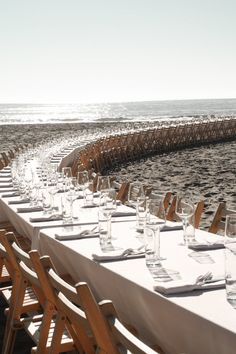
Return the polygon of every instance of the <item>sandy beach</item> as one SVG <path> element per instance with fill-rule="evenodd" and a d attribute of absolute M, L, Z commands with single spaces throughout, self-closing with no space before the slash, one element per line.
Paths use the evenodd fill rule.
<path fill-rule="evenodd" d="M 208 229 L 212 220 L 213 214 L 216 209 L 219 202 L 226 201 L 229 208 L 236 209 L 236 192 L 235 188 L 236 168 L 236 141 L 230 142 L 222 143 L 168 153 L 154 156 L 114 168 L 109 174 L 115 176 L 118 182 L 125 180 L 139 180 L 146 184 L 153 186 L 157 191 L 171 191 L 175 193 L 179 191 L 191 191 L 196 201 L 204 199 L 205 203 L 204 213 L 202 217 L 201 228 Z M 125 126 L 125 123 L 67 123 L 63 124 L 38 124 L 16 125 L 0 125 L 0 152 L 9 150 L 11 147 L 24 143 L 38 143 L 53 137 L 64 137 L 73 133 L 78 132 L 78 139 L 81 134 L 94 131 L 111 131 L 115 128 Z"/>

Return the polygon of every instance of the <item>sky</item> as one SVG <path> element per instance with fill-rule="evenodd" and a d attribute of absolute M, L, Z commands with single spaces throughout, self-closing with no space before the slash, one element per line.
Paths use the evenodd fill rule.
<path fill-rule="evenodd" d="M 236 0 L 0 0 L 0 103 L 91 103 L 179 99 L 236 98 Z"/>

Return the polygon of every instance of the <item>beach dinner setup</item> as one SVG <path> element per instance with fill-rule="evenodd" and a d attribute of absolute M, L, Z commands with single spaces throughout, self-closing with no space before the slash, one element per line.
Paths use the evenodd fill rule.
<path fill-rule="evenodd" d="M 32 340 L 31 353 L 112 353 L 207 354 L 236 354 L 236 210 L 229 209 L 225 202 L 219 203 L 208 231 L 200 228 L 205 200 L 197 200 L 187 191 L 183 193 L 173 190 L 167 192 L 136 180 L 125 180 L 121 183 L 108 173 L 114 166 L 159 154 L 208 144 L 236 140 L 236 117 L 223 117 L 205 117 L 163 121 L 146 125 L 110 129 L 68 134 L 61 138 L 51 138 L 36 144 L 20 144 L 0 154 L 0 293 L 6 304 L 2 346 L 2 354 L 14 353 L 17 336 L 23 329 Z"/>

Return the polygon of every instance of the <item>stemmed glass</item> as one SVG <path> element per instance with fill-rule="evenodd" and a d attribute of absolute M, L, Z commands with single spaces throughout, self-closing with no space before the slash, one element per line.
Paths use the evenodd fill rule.
<path fill-rule="evenodd" d="M 144 202 L 145 195 L 142 183 L 137 181 L 135 182 L 130 183 L 129 187 L 128 196 L 128 201 L 131 206 L 135 206 L 136 210 L 136 227 L 138 231 L 140 229 L 139 220 L 139 212 L 138 208 L 140 204 Z"/>
<path fill-rule="evenodd" d="M 110 188 L 110 189 L 103 190 L 100 197 L 99 214 L 99 222 L 102 220 L 104 223 L 104 217 L 106 221 L 106 233 L 105 231 L 103 235 L 100 235 L 100 242 L 102 242 L 101 246 L 103 251 L 109 251 L 114 250 L 114 247 L 111 242 L 112 237 L 111 236 L 111 220 L 112 214 L 116 209 L 116 193 L 115 189 Z"/>
<path fill-rule="evenodd" d="M 72 176 L 72 172 L 71 167 L 63 167 L 62 170 L 62 174 L 65 176 L 63 177 L 71 178 Z"/>
<path fill-rule="evenodd" d="M 190 225 L 190 219 L 193 217 L 195 210 L 194 204 L 192 200 L 192 196 L 188 196 L 180 194 L 178 194 L 176 198 L 176 205 L 175 212 L 178 217 L 182 220 L 183 226 L 183 242 L 179 244 L 182 245 L 187 245 L 190 237 L 191 239 L 193 235 L 188 235 L 188 229 Z"/>
<path fill-rule="evenodd" d="M 77 180 L 79 189 L 84 192 L 84 190 L 88 187 L 89 183 L 89 179 L 88 172 L 86 171 L 81 171 L 77 173 Z"/>
<path fill-rule="evenodd" d="M 160 263 L 160 259 L 161 260 L 165 259 L 160 256 L 160 232 L 161 228 L 165 225 L 166 221 L 165 209 L 164 204 L 164 195 L 162 194 L 152 193 L 149 198 L 148 202 L 148 204 L 145 229 L 146 237 L 149 230 L 153 230 L 152 238 L 153 236 L 153 240 L 152 244 L 154 248 L 149 250 L 152 255 L 153 259 L 155 258 L 155 262 Z"/>
<path fill-rule="evenodd" d="M 111 188 L 110 181 L 110 177 L 108 176 L 98 176 L 97 179 L 97 191 L 107 190 L 107 189 Z"/>
<path fill-rule="evenodd" d="M 72 217 L 74 219 L 78 219 L 78 216 L 74 215 L 73 212 L 73 205 L 76 199 L 77 200 L 79 196 L 79 194 L 78 181 L 76 177 L 71 177 L 70 180 L 69 190 L 66 194 L 67 198 L 70 202 L 71 203 Z"/>

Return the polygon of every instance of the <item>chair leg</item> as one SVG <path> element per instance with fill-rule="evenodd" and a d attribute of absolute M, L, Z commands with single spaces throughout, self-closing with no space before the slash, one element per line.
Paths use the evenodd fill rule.
<path fill-rule="evenodd" d="M 15 342 L 17 331 L 12 328 L 12 326 L 11 325 L 7 332 L 5 331 L 3 343 L 3 349 L 2 354 L 12 354 L 14 349 Z"/>

